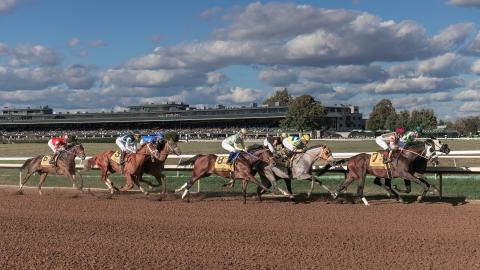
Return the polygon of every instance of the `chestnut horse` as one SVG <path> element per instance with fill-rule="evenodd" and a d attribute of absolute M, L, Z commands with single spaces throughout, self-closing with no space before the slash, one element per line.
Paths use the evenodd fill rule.
<path fill-rule="evenodd" d="M 166 178 L 163 172 L 165 162 L 167 158 L 170 153 L 174 153 L 176 156 L 181 155 L 181 151 L 177 144 L 174 140 L 170 140 L 163 144 L 159 144 L 157 148 L 160 152 L 159 159 L 151 158 L 153 157 L 147 157 L 143 165 L 141 170 L 139 170 L 136 176 L 139 182 L 147 183 L 150 187 L 155 186 L 150 182 L 145 180 L 144 181 L 142 177 L 144 173 L 151 175 L 155 177 L 159 185 L 162 184 L 162 193 L 165 194 L 167 193 L 167 187 Z"/>
<path fill-rule="evenodd" d="M 124 166 L 124 175 L 126 179 L 126 184 L 121 189 L 121 191 L 126 191 L 133 188 L 133 183 L 137 184 L 143 193 L 144 192 L 143 188 L 139 186 L 135 176 L 138 172 L 139 168 L 143 166 L 146 156 L 150 156 L 156 159 L 160 159 L 159 152 L 154 143 L 149 142 L 141 146 L 136 153 L 127 156 Z M 121 166 L 116 162 L 111 159 L 111 158 L 115 151 L 111 150 L 107 150 L 88 159 L 84 169 L 88 170 L 97 165 L 101 172 L 100 180 L 106 184 L 112 194 L 118 189 L 114 186 L 112 182 L 108 177 L 111 173 L 117 172 L 121 173 Z"/>
<path fill-rule="evenodd" d="M 76 143 L 68 144 L 65 150 L 61 150 L 61 151 L 57 160 L 56 165 L 42 166 L 41 163 L 45 155 L 38 155 L 37 157 L 26 160 L 24 164 L 21 166 L 20 171 L 21 171 L 27 168 L 27 174 L 23 178 L 18 192 L 20 192 L 23 187 L 34 173 L 39 173 L 40 177 L 38 187 L 38 192 L 42 196 L 41 187 L 50 173 L 59 175 L 63 175 L 67 177 L 72 183 L 75 187 L 75 180 L 74 176 L 76 175 L 75 163 L 75 159 L 77 156 L 84 160 L 86 156 L 84 149 L 82 144 Z M 83 188 L 80 186 L 76 188 L 79 189 Z"/>
<path fill-rule="evenodd" d="M 421 201 L 431 186 L 425 179 L 415 177 L 411 168 L 414 160 L 418 157 L 422 157 L 428 160 L 435 155 L 435 144 L 430 138 L 423 143 L 413 145 L 407 149 L 403 149 L 395 152 L 392 156 L 391 169 L 392 177 L 396 178 L 400 177 L 407 180 L 416 182 L 423 187 L 424 191 L 417 199 L 417 201 Z M 371 167 L 369 163 L 371 155 L 366 153 L 361 153 L 350 158 L 347 164 L 348 174 L 345 180 L 336 190 L 331 196 L 335 199 L 338 197 L 339 193 L 346 189 L 354 180 L 358 180 L 357 192 L 357 196 L 361 198 L 365 205 L 369 203 L 363 195 L 363 190 L 365 182 L 365 178 L 367 174 L 383 178 L 388 178 L 386 169 Z"/>
<path fill-rule="evenodd" d="M 200 179 L 214 174 L 226 178 L 230 178 L 230 171 L 219 171 L 215 170 L 215 163 L 218 156 L 213 154 L 205 155 L 200 154 L 178 164 L 184 166 L 193 164 L 193 171 L 191 179 L 179 188 L 175 190 L 176 194 L 183 191 L 182 198 L 183 199 L 189 194 L 189 190 L 194 183 Z M 234 166 L 233 179 L 242 179 L 243 203 L 246 204 L 246 192 L 248 183 L 251 182 L 256 184 L 266 190 L 270 190 L 261 183 L 254 177 L 255 171 L 261 169 L 262 166 L 266 166 L 267 164 L 248 152 L 241 152 L 235 162 Z"/>

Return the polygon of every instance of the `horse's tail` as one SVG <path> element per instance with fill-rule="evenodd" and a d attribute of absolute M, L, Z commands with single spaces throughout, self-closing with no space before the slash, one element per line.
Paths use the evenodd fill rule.
<path fill-rule="evenodd" d="M 27 159 L 24 163 L 19 169 L 21 171 L 28 167 L 34 159 L 36 159 L 42 155 L 39 155 L 39 156 L 32 158 Z"/>
<path fill-rule="evenodd" d="M 88 159 L 84 165 L 84 170 L 89 170 L 93 168 L 96 164 L 96 162 L 97 156 L 93 156 L 92 158 Z"/>
<path fill-rule="evenodd" d="M 197 155 L 187 160 L 181 162 L 177 165 L 182 166 L 191 165 L 195 163 L 195 161 L 200 157 L 204 155 L 198 154 Z"/>

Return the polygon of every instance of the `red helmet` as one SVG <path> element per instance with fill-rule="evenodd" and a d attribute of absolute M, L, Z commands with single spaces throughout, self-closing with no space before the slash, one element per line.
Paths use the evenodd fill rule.
<path fill-rule="evenodd" d="M 402 135 L 400 134 L 404 134 L 405 130 L 403 127 L 399 127 L 398 129 L 397 127 L 395 131 L 396 133 Z"/>

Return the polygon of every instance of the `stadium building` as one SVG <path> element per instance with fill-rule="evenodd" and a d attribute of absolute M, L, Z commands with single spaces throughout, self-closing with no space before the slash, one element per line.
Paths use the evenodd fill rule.
<path fill-rule="evenodd" d="M 164 128 L 173 129 L 206 128 L 256 127 L 273 128 L 279 127 L 280 121 L 285 118 L 287 107 L 277 104 L 273 106 L 258 106 L 254 103 L 248 107 L 227 107 L 220 105 L 214 108 L 195 108 L 183 103 L 166 103 L 164 104 L 149 104 L 130 106 L 125 112 L 103 112 L 91 113 L 87 112 L 67 113 L 54 113 L 52 108 L 47 106 L 38 108 L 3 108 L 0 114 L 0 130 L 49 130 L 53 128 L 58 129 L 95 129 L 102 128 L 106 129 L 125 128 Z M 333 106 L 324 106 L 327 112 L 327 119 L 325 123 L 325 129 L 340 131 L 360 130 L 365 128 L 365 121 L 357 106 L 347 105 L 337 105 Z"/>

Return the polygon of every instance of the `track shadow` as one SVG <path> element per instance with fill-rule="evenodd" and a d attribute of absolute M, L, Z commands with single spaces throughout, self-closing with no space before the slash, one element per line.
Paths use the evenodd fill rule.
<path fill-rule="evenodd" d="M 428 196 L 424 197 L 422 202 L 417 202 L 417 195 L 401 195 L 402 199 L 404 200 L 404 204 L 422 203 L 427 204 L 449 204 L 453 206 L 460 206 L 469 203 L 466 197 L 462 196 L 450 197 L 446 197 L 440 198 L 437 196 Z M 386 204 L 399 203 L 395 199 L 382 195 L 374 195 L 372 196 L 366 196 L 366 198 L 370 203 L 375 204 Z M 334 201 L 339 201 L 339 203 L 364 204 L 359 198 L 352 195 L 354 194 L 343 194 Z"/>

